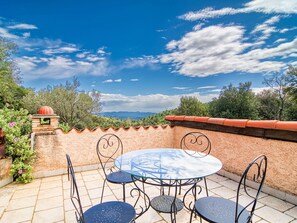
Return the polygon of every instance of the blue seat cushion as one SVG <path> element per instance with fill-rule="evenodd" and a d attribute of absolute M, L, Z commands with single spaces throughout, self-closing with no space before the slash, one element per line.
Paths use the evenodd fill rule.
<path fill-rule="evenodd" d="M 84 214 L 85 223 L 128 223 L 132 221 L 135 217 L 136 213 L 134 207 L 131 205 L 127 203 L 119 201 L 112 201 L 110 202 L 105 202 L 101 204 L 96 205 L 87 210 Z"/>
<path fill-rule="evenodd" d="M 227 199 L 218 197 L 205 197 L 197 200 L 195 204 L 195 209 L 198 214 L 199 215 L 206 220 L 210 222 L 219 223 L 234 223 L 235 221 L 236 202 L 231 201 Z M 246 210 L 245 209 L 241 215 L 240 215 L 238 223 L 245 223 L 249 222 L 250 217 L 250 213 Z M 238 213 L 240 213 L 244 208 L 241 204 L 238 207 Z"/>
<path fill-rule="evenodd" d="M 118 172 L 113 172 L 107 175 L 107 181 L 114 183 L 128 183 L 133 182 L 133 180 L 130 174 L 120 171 L 116 171 Z"/>

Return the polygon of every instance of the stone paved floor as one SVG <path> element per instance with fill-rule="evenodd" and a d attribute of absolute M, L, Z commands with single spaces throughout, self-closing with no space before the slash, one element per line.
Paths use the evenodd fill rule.
<path fill-rule="evenodd" d="M 66 174 L 62 176 L 58 176 L 39 179 L 35 179 L 32 183 L 24 185 L 15 184 L 15 183 L 8 185 L 0 189 L 0 223 L 15 223 L 20 222 L 24 223 L 31 222 L 35 223 L 56 222 L 75 222 L 75 216 L 73 207 L 69 197 L 70 187 Z M 292 204 L 262 193 L 258 202 L 253 221 L 257 223 L 264 223 L 268 222 L 275 223 L 297 223 L 297 207 Z M 100 202 L 101 191 L 103 177 L 100 171 L 95 170 L 78 173 L 76 173 L 77 180 L 84 210 Z M 221 196 L 230 199 L 234 199 L 236 195 L 235 191 L 237 187 L 237 183 L 226 178 L 216 175 L 208 177 L 208 186 L 210 190 L 210 195 Z M 170 218 L 168 214 L 160 214 L 151 209 L 138 219 L 136 223 L 162 223 L 169 222 Z M 104 201 L 121 199 L 122 195 L 121 185 L 109 184 L 105 191 Z M 177 214 L 177 222 L 182 223 L 189 222 L 189 212 L 182 210 Z M 146 191 L 150 196 L 159 195 L 159 188 L 152 186 L 145 186 Z M 200 222 L 198 218 L 192 222 Z M 127 199 L 128 203 L 132 198 Z M 199 196 L 205 196 L 203 193 Z"/>

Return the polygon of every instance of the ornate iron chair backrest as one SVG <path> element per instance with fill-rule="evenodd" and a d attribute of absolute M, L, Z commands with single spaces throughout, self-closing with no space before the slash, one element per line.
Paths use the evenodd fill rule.
<path fill-rule="evenodd" d="M 204 134 L 200 132 L 189 132 L 191 133 L 187 133 L 181 140 L 180 144 L 180 148 L 182 149 L 188 154 L 195 157 L 200 158 L 206 156 L 210 153 L 211 149 L 211 142 L 208 137 Z"/>
<path fill-rule="evenodd" d="M 105 176 L 112 172 L 115 167 L 114 167 L 113 163 L 116 157 L 123 154 L 123 146 L 122 142 L 119 137 L 114 134 L 106 134 L 101 137 L 97 143 L 96 149 L 100 164 L 104 172 Z"/>
<path fill-rule="evenodd" d="M 72 202 L 74 206 L 76 211 L 75 213 L 77 222 L 82 223 L 84 223 L 85 222 L 82 207 L 78 190 L 76 180 L 74 171 L 70 157 L 67 153 L 66 155 L 68 166 L 68 181 L 70 178 L 70 194 L 71 202 Z"/>
<path fill-rule="evenodd" d="M 242 176 L 238 186 L 237 193 L 235 219 L 235 223 L 239 222 L 240 217 L 244 210 L 247 210 L 250 214 L 246 222 L 251 222 L 252 218 L 257 202 L 257 200 L 262 189 L 264 182 L 266 174 L 267 166 L 267 158 L 265 155 L 261 155 L 257 157 L 247 166 L 247 167 Z M 247 195 L 251 200 L 244 208 L 243 210 L 239 210 L 239 206 L 238 206 L 240 199 L 240 195 L 244 195 L 243 194 Z M 255 182 L 257 186 L 256 186 L 255 190 L 249 190 L 246 185 L 248 180 L 251 181 Z"/>

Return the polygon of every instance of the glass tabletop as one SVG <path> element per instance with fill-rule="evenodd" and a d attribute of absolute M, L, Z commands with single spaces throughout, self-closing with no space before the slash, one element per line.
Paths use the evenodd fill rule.
<path fill-rule="evenodd" d="M 220 160 L 211 155 L 196 157 L 190 155 L 192 151 L 185 151 L 180 149 L 172 148 L 159 148 L 157 149 L 146 149 L 129 152 L 124 154 L 120 156 L 115 160 L 115 164 L 119 169 L 123 171 L 131 174 L 135 176 L 140 177 L 155 179 L 166 180 L 183 180 L 194 179 L 204 177 L 213 174 L 217 172 L 222 168 L 222 164 Z"/>

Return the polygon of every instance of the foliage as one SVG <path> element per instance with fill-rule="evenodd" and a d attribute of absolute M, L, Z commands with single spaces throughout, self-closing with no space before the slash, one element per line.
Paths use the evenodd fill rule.
<path fill-rule="evenodd" d="M 258 112 L 259 104 L 255 95 L 251 90 L 251 82 L 244 83 L 240 83 L 238 87 L 233 87 L 231 83 L 228 87 L 224 86 L 218 98 L 214 98 L 209 104 L 209 113 L 214 117 L 218 117 L 236 119 L 258 119 Z"/>
<path fill-rule="evenodd" d="M 59 128 L 61 128 L 64 132 L 68 132 L 72 129 L 71 128 L 67 123 L 59 123 Z"/>
<path fill-rule="evenodd" d="M 268 90 L 264 90 L 258 94 L 257 95 L 257 99 L 258 99 L 260 104 L 259 109 L 259 118 L 265 120 L 274 120 L 278 119 L 279 115 L 279 101 L 278 94 L 274 91 L 270 89 Z"/>
<path fill-rule="evenodd" d="M 30 113 L 36 113 L 39 107 L 45 105 L 51 106 L 56 114 L 60 116 L 61 123 L 67 123 L 71 128 L 75 127 L 80 129 L 86 127 L 90 127 L 92 124 L 92 113 L 100 111 L 100 93 L 96 92 L 87 93 L 79 92 L 79 83 L 75 77 L 72 82 L 68 82 L 64 85 L 60 85 L 52 87 L 50 86 L 36 93 L 32 91 L 28 93 L 28 95 L 24 97 L 24 107 L 29 110 Z"/>
<path fill-rule="evenodd" d="M 286 90 L 292 98 L 293 97 L 297 102 L 297 67 L 289 66 L 288 73 L 287 71 L 288 79 L 288 84 L 286 88 Z"/>
<path fill-rule="evenodd" d="M 297 100 L 294 98 L 291 97 L 290 96 L 289 101 L 286 106 L 287 107 L 286 112 L 286 120 L 295 121 L 297 121 Z"/>
<path fill-rule="evenodd" d="M 204 105 L 195 97 L 189 96 L 182 96 L 180 100 L 180 104 L 177 109 L 176 114 L 178 115 L 197 116 L 205 116 L 207 113 L 205 105 Z"/>
<path fill-rule="evenodd" d="M 21 98 L 27 93 L 26 89 L 25 89 L 17 84 L 20 82 L 20 78 L 18 75 L 18 70 L 15 65 L 13 60 L 12 60 L 11 56 L 15 53 L 16 45 L 0 37 L 0 108 L 8 107 L 18 109 L 22 106 L 21 102 Z"/>
<path fill-rule="evenodd" d="M 31 122 L 28 116 L 28 111 L 21 109 L 17 111 L 12 109 L 10 109 L 6 108 L 0 109 L 0 127 L 5 131 L 5 136 L 6 154 L 12 157 L 13 161 L 11 172 L 14 178 L 18 182 L 27 183 L 32 180 L 32 164 L 34 160 L 34 151 L 31 149 L 30 142 Z"/>
<path fill-rule="evenodd" d="M 271 88 L 271 90 L 277 94 L 278 102 L 278 115 L 277 119 L 279 120 L 283 120 L 283 118 L 285 106 L 286 101 L 288 97 L 288 91 L 285 90 L 289 83 L 289 80 L 288 75 L 279 73 L 275 73 L 271 76 L 273 77 L 265 78 L 264 79 L 263 83 L 267 86 Z"/>

